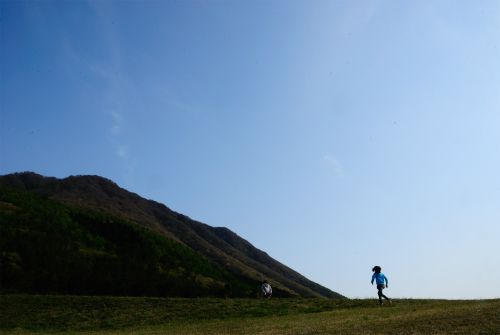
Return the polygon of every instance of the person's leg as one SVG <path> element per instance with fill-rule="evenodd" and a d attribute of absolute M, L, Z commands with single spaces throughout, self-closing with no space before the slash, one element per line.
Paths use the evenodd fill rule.
<path fill-rule="evenodd" d="M 380 285 L 379 292 L 379 296 L 380 302 L 382 302 L 382 298 L 386 299 L 389 303 L 390 304 L 392 304 L 392 299 L 389 298 L 383 294 L 382 290 L 385 288 L 384 285 Z"/>
<path fill-rule="evenodd" d="M 382 300 L 383 292 L 382 294 L 383 285 L 377 285 L 378 293 L 379 300 L 379 304 L 382 304 Z"/>

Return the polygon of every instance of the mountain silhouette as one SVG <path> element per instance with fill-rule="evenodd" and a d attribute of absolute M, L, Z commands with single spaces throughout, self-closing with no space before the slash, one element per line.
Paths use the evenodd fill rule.
<path fill-rule="evenodd" d="M 62 179 L 47 177 L 31 172 L 25 172 L 0 176 L 0 184 L 13 188 L 29 192 L 77 208 L 94 211 L 107 215 L 113 216 L 148 229 L 160 235 L 180 243 L 186 246 L 235 275 L 257 281 L 265 279 L 271 280 L 274 287 L 294 295 L 307 297 L 343 298 L 343 296 L 308 279 L 302 275 L 271 257 L 263 251 L 256 248 L 250 243 L 227 228 L 221 227 L 214 227 L 191 219 L 187 216 L 173 211 L 163 204 L 143 198 L 120 187 L 111 180 L 98 176 L 72 176 Z"/>

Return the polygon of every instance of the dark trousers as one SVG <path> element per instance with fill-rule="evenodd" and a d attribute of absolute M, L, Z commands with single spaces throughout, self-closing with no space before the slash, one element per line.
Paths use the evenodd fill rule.
<path fill-rule="evenodd" d="M 379 299 L 379 303 L 382 303 L 382 298 L 384 298 L 389 301 L 389 298 L 385 296 L 382 292 L 382 291 L 385 287 L 385 285 L 381 284 L 379 285 L 377 285 Z"/>

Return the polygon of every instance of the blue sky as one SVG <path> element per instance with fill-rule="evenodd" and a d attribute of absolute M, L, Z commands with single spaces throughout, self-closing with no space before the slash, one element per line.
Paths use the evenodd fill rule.
<path fill-rule="evenodd" d="M 312 280 L 351 298 L 376 298 L 376 290 L 370 283 L 372 266 L 380 265 L 391 282 L 386 294 L 393 297 L 464 299 L 500 297 L 500 50 L 500 2 L 494 1 L 22 1 L 1 1 L 1 137 L 0 174 L 27 171 L 62 178 L 72 175 L 98 175 L 111 179 L 120 186 L 206 224 L 227 227 L 273 257 Z"/>

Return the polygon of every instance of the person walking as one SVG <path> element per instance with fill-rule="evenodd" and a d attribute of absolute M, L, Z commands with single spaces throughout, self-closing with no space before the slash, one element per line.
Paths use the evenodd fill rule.
<path fill-rule="evenodd" d="M 379 266 L 375 266 L 372 270 L 374 273 L 371 280 L 372 286 L 374 282 L 375 279 L 377 285 L 379 301 L 379 305 L 383 305 L 382 298 L 386 299 L 390 303 L 388 304 L 392 304 L 392 299 L 387 297 L 383 294 L 382 290 L 387 287 L 388 289 L 388 280 L 386 276 L 382 273 L 381 272 L 381 267 Z"/>
<path fill-rule="evenodd" d="M 272 289 L 271 285 L 266 281 L 268 280 L 264 280 L 262 283 L 261 288 L 262 286 L 262 295 L 265 297 L 270 298 L 272 294 Z"/>

